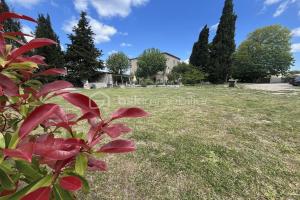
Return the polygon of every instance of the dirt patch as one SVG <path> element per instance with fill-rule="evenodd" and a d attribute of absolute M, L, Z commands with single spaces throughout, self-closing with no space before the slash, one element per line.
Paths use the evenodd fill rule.
<path fill-rule="evenodd" d="M 277 84 L 245 84 L 244 87 L 250 89 L 260 90 L 276 92 L 293 92 L 300 91 L 300 87 L 296 87 L 286 83 L 279 83 Z"/>

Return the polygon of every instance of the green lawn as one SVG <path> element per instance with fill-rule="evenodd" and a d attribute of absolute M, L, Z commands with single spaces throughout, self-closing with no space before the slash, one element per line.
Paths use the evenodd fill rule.
<path fill-rule="evenodd" d="M 91 193 L 87 195 L 82 195 L 80 199 L 209 199 L 300 199 L 300 95 L 292 93 L 282 94 L 274 94 L 267 92 L 242 89 L 231 89 L 220 86 L 206 86 L 204 87 L 159 88 L 121 89 L 109 89 L 82 91 L 95 99 L 97 103 L 102 104 L 101 109 L 106 117 L 111 111 L 123 106 L 139 106 L 151 113 L 151 117 L 144 119 L 128 120 L 130 126 L 134 128 L 134 132 L 126 136 L 136 141 L 138 149 L 134 154 L 108 156 L 104 159 L 109 163 L 109 171 L 105 173 L 91 173 L 88 178 L 91 182 Z"/>

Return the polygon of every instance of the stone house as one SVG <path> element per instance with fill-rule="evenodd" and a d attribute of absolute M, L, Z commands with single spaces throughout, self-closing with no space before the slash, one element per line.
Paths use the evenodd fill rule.
<path fill-rule="evenodd" d="M 157 82 L 162 83 L 168 81 L 168 76 L 172 71 L 174 67 L 178 65 L 181 61 L 182 60 L 178 57 L 166 52 L 161 53 L 165 56 L 166 60 L 166 67 L 167 65 L 165 72 L 158 72 L 158 75 L 157 73 L 156 78 Z M 135 75 L 138 68 L 138 58 L 132 58 L 134 59 L 130 59 L 130 74 L 132 78 L 133 76 L 135 80 Z"/>

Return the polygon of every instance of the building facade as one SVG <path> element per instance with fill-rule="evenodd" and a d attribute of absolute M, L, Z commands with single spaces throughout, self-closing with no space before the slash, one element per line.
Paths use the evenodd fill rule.
<path fill-rule="evenodd" d="M 158 74 L 156 76 L 156 80 L 161 83 L 166 83 L 164 82 L 168 81 L 168 76 L 172 71 L 174 67 L 178 65 L 181 61 L 180 57 L 179 59 L 178 57 L 166 52 L 163 52 L 165 53 L 161 53 L 165 56 L 166 60 L 166 67 L 167 65 L 165 72 L 158 72 Z M 135 59 L 130 59 L 131 69 L 130 75 L 133 77 L 135 77 L 136 72 L 138 68 L 138 58 L 133 58 Z"/>

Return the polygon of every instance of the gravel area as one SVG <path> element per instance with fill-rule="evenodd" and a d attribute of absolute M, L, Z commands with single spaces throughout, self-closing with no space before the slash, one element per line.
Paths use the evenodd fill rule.
<path fill-rule="evenodd" d="M 296 87 L 286 83 L 279 83 L 275 84 L 244 84 L 245 88 L 259 90 L 271 91 L 276 92 L 280 92 L 287 91 L 285 92 L 292 91 L 300 91 L 300 87 Z"/>

